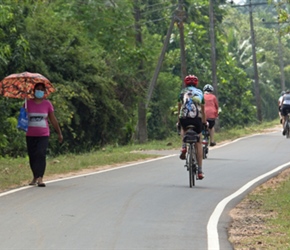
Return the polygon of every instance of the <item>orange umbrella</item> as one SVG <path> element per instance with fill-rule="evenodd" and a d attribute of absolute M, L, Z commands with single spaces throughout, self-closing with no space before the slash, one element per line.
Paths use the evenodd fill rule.
<path fill-rule="evenodd" d="M 51 83 L 47 78 L 42 75 L 38 73 L 22 72 L 24 73 L 20 73 L 12 74 L 6 77 L 1 81 L 0 86 L 0 94 L 6 97 L 25 99 L 28 98 L 34 98 L 34 88 L 35 84 L 39 83 L 43 83 L 44 84 L 46 89 L 44 97 L 46 97 L 51 93 L 55 91 L 55 89 Z"/>

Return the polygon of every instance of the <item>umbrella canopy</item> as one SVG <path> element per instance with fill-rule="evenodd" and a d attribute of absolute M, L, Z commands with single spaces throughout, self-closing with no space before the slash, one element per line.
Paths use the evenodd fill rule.
<path fill-rule="evenodd" d="M 51 83 L 47 78 L 42 75 L 38 73 L 22 72 L 24 73 L 20 73 L 12 74 L 6 77 L 1 81 L 0 86 L 0 94 L 7 97 L 15 98 L 19 98 L 23 99 L 28 98 L 34 98 L 34 88 L 35 84 L 39 83 L 43 83 L 44 84 L 46 89 L 44 97 L 46 97 L 51 93 L 55 91 L 55 89 Z"/>

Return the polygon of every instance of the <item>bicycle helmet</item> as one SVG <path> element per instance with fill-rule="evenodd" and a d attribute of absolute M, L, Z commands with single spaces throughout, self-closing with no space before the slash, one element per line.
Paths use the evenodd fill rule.
<path fill-rule="evenodd" d="M 213 86 L 209 84 L 206 84 L 203 89 L 203 91 L 209 92 L 213 92 L 214 90 Z"/>
<path fill-rule="evenodd" d="M 281 92 L 281 96 L 283 96 L 286 92 L 284 90 Z"/>
<path fill-rule="evenodd" d="M 186 86 L 195 86 L 195 88 L 198 84 L 198 78 L 196 76 L 192 75 L 189 75 L 185 77 L 184 82 Z"/>

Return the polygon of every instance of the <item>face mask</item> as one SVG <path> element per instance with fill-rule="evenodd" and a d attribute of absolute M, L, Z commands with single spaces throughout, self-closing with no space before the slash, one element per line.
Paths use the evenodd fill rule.
<path fill-rule="evenodd" d="M 44 91 L 40 90 L 35 90 L 35 97 L 40 99 L 43 98 L 44 94 Z"/>

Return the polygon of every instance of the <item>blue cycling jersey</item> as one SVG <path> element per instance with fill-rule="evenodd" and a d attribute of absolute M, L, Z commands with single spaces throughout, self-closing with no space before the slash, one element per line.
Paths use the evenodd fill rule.
<path fill-rule="evenodd" d="M 188 86 L 181 90 L 178 101 L 179 102 L 183 103 L 183 98 L 184 94 L 188 92 L 192 93 L 192 99 L 196 104 L 200 105 L 205 103 L 204 98 L 203 91 L 193 86 Z"/>

